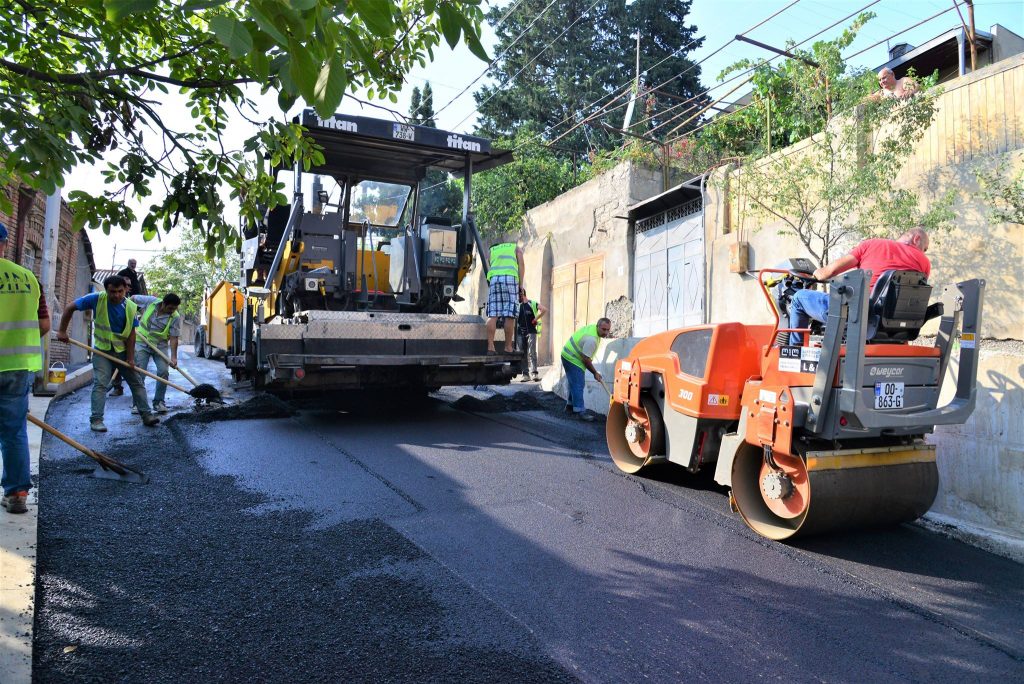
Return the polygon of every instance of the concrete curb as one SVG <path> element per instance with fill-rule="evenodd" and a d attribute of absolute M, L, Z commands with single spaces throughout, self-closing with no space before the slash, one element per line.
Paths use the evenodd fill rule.
<path fill-rule="evenodd" d="M 27 514 L 12 515 L 0 509 L 0 680 L 6 684 L 30 684 L 32 677 L 32 658 L 37 546 L 39 463 L 43 432 L 29 423 L 28 430 L 31 472 L 35 487 L 30 491 Z M 52 398 L 30 396 L 30 414 L 45 418 Z"/>
<path fill-rule="evenodd" d="M 1011 537 L 998 532 L 967 523 L 963 521 L 939 513 L 929 512 L 915 523 L 933 532 L 981 549 L 1024 565 L 1024 539 Z"/>
<path fill-rule="evenodd" d="M 55 398 L 60 398 L 90 384 L 93 378 L 93 369 L 91 363 L 78 369 L 67 375 L 65 380 L 56 390 Z"/>

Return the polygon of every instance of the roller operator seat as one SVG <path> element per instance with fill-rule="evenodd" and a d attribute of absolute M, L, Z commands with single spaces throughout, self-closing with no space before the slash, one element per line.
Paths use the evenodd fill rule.
<path fill-rule="evenodd" d="M 890 270 L 883 273 L 876 282 L 870 295 L 868 306 L 868 341 L 874 343 L 905 343 L 915 340 L 924 324 L 932 318 L 942 315 L 942 303 L 929 304 L 932 288 L 923 272 L 909 270 Z"/>

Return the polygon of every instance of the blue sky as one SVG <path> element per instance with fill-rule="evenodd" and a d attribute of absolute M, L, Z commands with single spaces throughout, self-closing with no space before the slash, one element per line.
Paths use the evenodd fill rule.
<path fill-rule="evenodd" d="M 953 9 L 917 28 L 904 32 L 908 27 L 952 6 L 951 0 L 880 0 L 868 10 L 878 14 L 862 31 L 849 50 L 850 54 L 891 37 L 891 43 L 907 42 L 917 45 L 960 25 L 960 16 Z M 690 21 L 706 39 L 703 46 L 690 54 L 691 59 L 699 60 L 710 54 L 730 40 L 789 4 L 793 0 L 693 0 Z M 747 35 L 764 43 L 781 47 L 790 39 L 801 41 L 849 14 L 867 5 L 870 0 L 800 0 L 797 4 Z M 438 49 L 435 63 L 412 71 L 395 110 L 406 112 L 412 88 L 429 80 L 434 90 L 435 107 L 439 108 L 482 73 L 487 66 L 460 46 L 456 51 Z M 157 243 L 145 243 L 138 231 L 108 236 L 91 231 L 99 268 L 109 267 L 117 244 L 117 265 L 123 264 L 129 255 L 135 256 L 143 266 L 162 246 Z M 987 31 L 997 22 L 1024 36 L 1024 0 L 975 0 L 976 28 Z M 702 84 L 713 89 L 723 68 L 741 59 L 766 57 L 764 50 L 745 43 L 733 42 L 702 65 Z M 463 95 L 438 117 L 438 127 L 468 133 L 473 128 L 475 104 L 472 94 L 486 78 Z M 68 180 L 68 190 L 85 189 L 95 192 L 101 188 L 94 168 L 79 168 Z M 885 42 L 850 61 L 853 66 L 872 68 L 888 60 Z M 346 100 L 341 111 L 380 117 L 388 114 Z M 849 22 L 844 22 L 815 40 L 825 40 L 836 37 Z M 739 81 L 711 91 L 712 98 L 722 97 Z M 265 112 L 277 113 L 276 98 L 264 98 Z M 493 55 L 494 35 L 488 28 L 484 37 L 486 46 Z M 250 134 L 245 124 L 233 127 L 241 141 Z M 162 237 L 164 244 L 177 244 L 176 235 Z M 508 8 L 514 0 L 502 0 L 493 4 Z M 744 94 L 741 88 L 728 99 Z"/>

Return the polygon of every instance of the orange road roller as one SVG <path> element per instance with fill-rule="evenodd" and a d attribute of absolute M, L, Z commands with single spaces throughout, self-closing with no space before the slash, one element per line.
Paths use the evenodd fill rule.
<path fill-rule="evenodd" d="M 830 281 L 828 318 L 824 325 L 794 331 L 779 326 L 794 290 L 815 285 L 807 259 L 791 259 L 778 268 L 760 270 L 757 277 L 776 324 L 721 323 L 673 330 L 643 339 L 617 364 L 606 432 L 610 453 L 616 465 L 626 473 L 639 473 L 652 464 L 670 462 L 694 472 L 713 466 L 715 481 L 730 488 L 731 505 L 754 531 L 772 540 L 782 540 L 839 529 L 877 526 L 914 520 L 924 514 L 935 500 L 938 482 L 934 447 L 924 440 L 936 425 L 963 424 L 974 410 L 984 288 L 984 280 L 969 280 L 945 287 L 940 301 L 929 305 L 932 289 L 921 272 L 887 271 L 869 292 L 870 271 L 852 270 Z M 959 366 L 951 398 L 939 406 L 943 382 L 953 350 L 958 350 Z M 930 318 L 940 318 L 934 346 L 911 345 Z M 801 345 L 789 344 L 790 332 L 800 333 Z"/>

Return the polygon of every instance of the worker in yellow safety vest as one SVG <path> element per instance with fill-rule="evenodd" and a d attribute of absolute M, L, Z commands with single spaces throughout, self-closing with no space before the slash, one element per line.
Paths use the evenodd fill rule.
<path fill-rule="evenodd" d="M 104 292 L 86 294 L 75 300 L 64 309 L 57 338 L 68 343 L 67 329 L 76 311 L 94 311 L 94 348 L 126 362 L 128 367 L 117 364 L 117 369 L 130 387 L 135 406 L 141 416 L 143 424 L 149 427 L 159 424 L 159 419 L 151 410 L 142 379 L 135 371 L 135 353 L 138 306 L 126 297 L 126 287 L 123 277 L 114 274 L 104 280 Z M 114 362 L 98 354 L 93 354 L 92 362 L 94 374 L 91 402 L 90 429 L 97 432 L 107 432 L 103 419 L 106 396 L 115 367 Z"/>
<path fill-rule="evenodd" d="M 516 319 L 518 311 L 518 290 L 525 273 L 522 249 L 514 242 L 505 241 L 492 246 L 489 251 L 489 269 L 487 273 L 488 293 L 486 306 L 487 324 L 487 354 L 496 354 L 495 339 L 498 318 L 503 318 L 504 342 L 504 353 L 513 353 L 515 340 L 514 333 Z"/>
<path fill-rule="evenodd" d="M 563 348 L 561 353 L 562 363 L 568 383 L 568 396 L 565 410 L 586 421 L 594 421 L 593 417 L 586 413 L 584 402 L 585 369 L 590 371 L 598 382 L 602 382 L 602 376 L 595 368 L 592 360 L 598 348 L 601 338 L 610 337 L 611 321 L 607 318 L 600 318 L 596 324 L 585 326 L 576 331 Z"/>
<path fill-rule="evenodd" d="M 165 294 L 163 299 L 146 295 L 135 295 L 130 298 L 134 303 L 141 307 L 143 311 L 137 333 L 139 340 L 135 356 L 135 363 L 138 368 L 147 369 L 151 358 L 156 369 L 157 376 L 165 379 L 169 379 L 169 367 L 177 367 L 177 353 L 180 334 L 181 318 L 177 310 L 181 302 L 180 297 L 173 292 Z M 167 384 L 156 382 L 153 400 L 153 410 L 160 415 L 168 411 L 165 401 Z"/>
<path fill-rule="evenodd" d="M 519 308 L 517 334 L 520 350 L 524 352 L 521 382 L 533 381 L 539 381 L 537 358 L 537 340 L 542 335 L 543 325 L 541 320 L 548 310 L 537 301 L 528 299 L 525 288 L 520 287 L 519 292 Z"/>
<path fill-rule="evenodd" d="M 27 433 L 28 395 L 35 373 L 42 368 L 40 337 L 50 332 L 50 317 L 40 285 L 32 272 L 7 259 L 8 230 L 0 223 L 0 454 L 2 458 L 2 497 L 0 505 L 11 514 L 27 512 L 27 494 L 31 486 L 30 459 Z"/>

